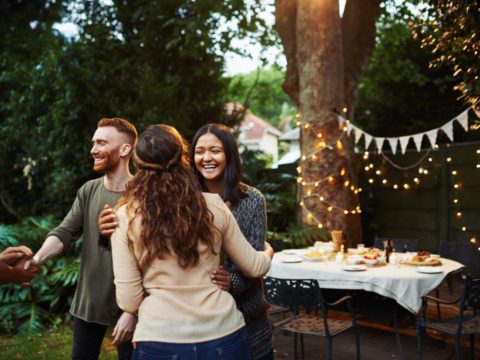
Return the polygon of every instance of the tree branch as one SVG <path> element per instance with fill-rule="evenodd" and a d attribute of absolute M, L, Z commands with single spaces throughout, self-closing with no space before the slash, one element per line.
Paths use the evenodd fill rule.
<path fill-rule="evenodd" d="M 21 217 L 9 204 L 5 198 L 1 193 L 0 195 L 0 201 L 7 211 L 18 220 L 22 219 L 21 218 Z"/>
<path fill-rule="evenodd" d="M 283 86 L 284 91 L 289 95 L 294 103 L 298 106 L 299 104 L 299 81 L 296 54 L 296 31 L 297 9 L 297 0 L 275 0 L 275 27 L 279 35 L 283 45 L 285 55 L 287 59 L 287 69 Z"/>
<path fill-rule="evenodd" d="M 376 26 L 376 21 L 380 13 L 380 4 L 382 0 L 351 0 L 347 1 L 342 21 L 342 36 L 344 63 L 344 81 L 345 103 L 351 109 L 358 88 L 358 84 L 363 73 L 368 63 L 368 60 L 375 46 Z"/>

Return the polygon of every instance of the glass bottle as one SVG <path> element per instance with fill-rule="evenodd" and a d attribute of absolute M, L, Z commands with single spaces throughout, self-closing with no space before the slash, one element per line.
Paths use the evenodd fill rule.
<path fill-rule="evenodd" d="M 392 242 L 391 240 L 387 240 L 387 245 L 385 247 L 385 255 L 386 263 L 389 263 L 390 261 L 390 254 L 392 253 L 393 249 Z"/>
<path fill-rule="evenodd" d="M 335 260 L 337 264 L 342 264 L 344 260 L 344 245 L 342 244 L 340 248 L 340 251 L 337 252 Z"/>

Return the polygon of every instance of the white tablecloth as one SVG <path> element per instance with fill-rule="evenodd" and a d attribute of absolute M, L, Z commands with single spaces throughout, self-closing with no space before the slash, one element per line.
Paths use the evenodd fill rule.
<path fill-rule="evenodd" d="M 388 265 L 380 267 L 369 267 L 364 271 L 353 272 L 344 270 L 344 265 L 326 261 L 316 262 L 304 260 L 297 263 L 287 263 L 282 261 L 293 256 L 282 252 L 275 254 L 267 276 L 285 279 L 317 279 L 321 288 L 361 290 L 371 291 L 393 299 L 399 304 L 411 312 L 416 313 L 421 309 L 421 298 L 439 285 L 448 273 L 460 269 L 463 265 L 455 261 L 447 259 L 442 259 L 441 273 L 429 274 L 417 272 L 416 266 L 406 265 Z"/>

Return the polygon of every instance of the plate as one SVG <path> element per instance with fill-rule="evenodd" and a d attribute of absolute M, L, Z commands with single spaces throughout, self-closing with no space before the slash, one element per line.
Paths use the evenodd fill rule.
<path fill-rule="evenodd" d="M 297 255 L 297 254 L 299 250 L 296 250 L 289 249 L 281 251 L 282 254 L 289 255 Z"/>
<path fill-rule="evenodd" d="M 343 267 L 343 270 L 350 271 L 363 271 L 367 270 L 367 266 L 365 265 L 347 265 Z"/>
<path fill-rule="evenodd" d="M 442 267 L 428 266 L 417 266 L 416 269 L 417 272 L 424 273 L 434 274 L 437 273 L 441 273 L 443 272 L 443 268 Z"/>
<path fill-rule="evenodd" d="M 302 262 L 302 259 L 300 257 L 296 256 L 291 256 L 281 259 L 281 262 L 286 263 L 295 263 Z"/>

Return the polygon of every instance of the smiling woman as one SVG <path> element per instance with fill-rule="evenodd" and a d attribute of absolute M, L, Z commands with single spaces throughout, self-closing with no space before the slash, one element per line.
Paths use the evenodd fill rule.
<path fill-rule="evenodd" d="M 230 128 L 220 124 L 208 124 L 199 129 L 193 138 L 190 159 L 191 163 L 194 164 L 194 171 L 204 191 L 219 194 L 231 210 L 239 226 L 242 233 L 250 244 L 257 250 L 263 250 L 265 246 L 266 228 L 266 208 L 264 196 L 254 187 L 241 183 L 242 170 L 238 146 Z M 268 315 L 268 305 L 264 296 L 262 279 L 247 279 L 227 257 L 225 264 L 228 272 L 223 270 L 222 277 L 230 279 L 231 293 L 235 299 L 237 307 L 243 314 L 254 360 L 273 360 L 272 331 Z M 223 279 L 214 277 L 219 282 Z"/>

